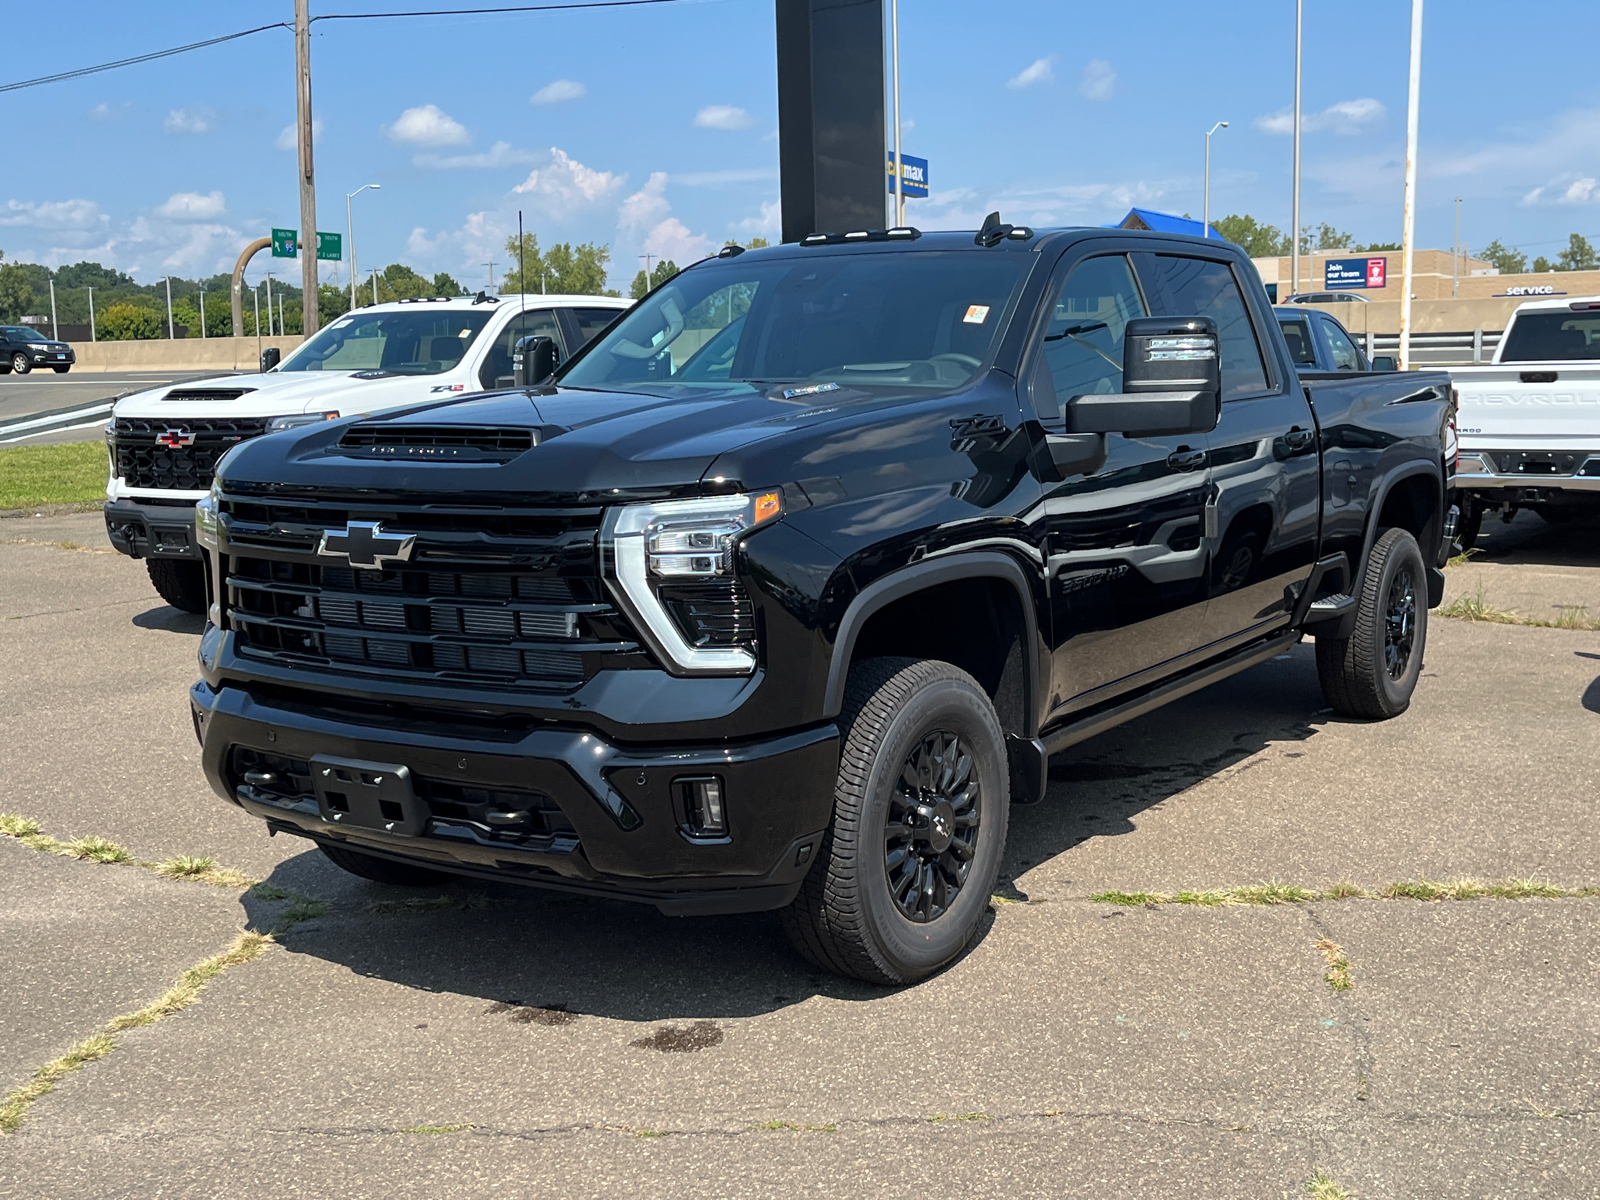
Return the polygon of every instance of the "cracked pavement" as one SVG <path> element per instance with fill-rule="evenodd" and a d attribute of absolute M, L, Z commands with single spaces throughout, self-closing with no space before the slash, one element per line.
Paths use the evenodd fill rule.
<path fill-rule="evenodd" d="M 916 987 L 882 990 L 817 974 L 790 951 L 772 915 L 674 920 L 642 907 L 466 881 L 430 891 L 435 910 L 393 911 L 407 893 L 344 876 L 304 842 L 278 836 L 213 797 L 200 775 L 185 704 L 199 624 L 160 605 L 139 563 L 37 543 L 102 544 L 98 515 L 0 522 L 0 810 L 35 817 L 55 838 L 104 835 L 146 860 L 197 854 L 331 906 L 288 930 L 263 956 L 212 979 L 194 1005 L 155 1025 L 119 1034 L 116 1051 L 61 1080 L 0 1143 L 0 1196 L 897 1196 L 1294 1197 L 1317 1168 L 1360 1197 L 1580 1197 L 1600 1192 L 1600 899 L 1351 900 L 1268 907 L 1119 907 L 1090 901 L 1094 892 L 1222 887 L 1274 880 L 1307 886 L 1530 876 L 1569 888 L 1600 884 L 1600 634 L 1432 620 L 1425 676 L 1410 712 L 1381 726 L 1335 720 L 1321 700 L 1309 645 L 1056 758 L 1046 803 L 1014 810 L 1004 883 L 984 936 L 950 969 Z M 283 905 L 249 893 L 42 854 L 0 837 L 0 973 L 9 981 L 0 1093 L 116 1015 L 149 1004 L 185 967 L 224 950 L 240 931 L 278 928 Z M 1355 987 L 1332 991 L 1321 939 L 1343 947 Z M 1544 585 L 1513 561 L 1494 568 L 1531 595 Z M 1529 537 L 1572 539 L 1577 559 L 1595 531 L 1585 525 Z"/>

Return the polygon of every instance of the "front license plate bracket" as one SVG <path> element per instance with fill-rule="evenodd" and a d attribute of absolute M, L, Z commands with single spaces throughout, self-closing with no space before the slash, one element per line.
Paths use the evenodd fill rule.
<path fill-rule="evenodd" d="M 402 836 L 416 836 L 424 830 L 428 815 L 425 805 L 415 794 L 409 769 L 402 765 L 320 756 L 310 758 L 312 784 L 323 819 L 332 824 L 376 830 Z"/>

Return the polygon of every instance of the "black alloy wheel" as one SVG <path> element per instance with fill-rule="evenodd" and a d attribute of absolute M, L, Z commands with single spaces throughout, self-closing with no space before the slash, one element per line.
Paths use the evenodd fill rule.
<path fill-rule="evenodd" d="M 1335 711 L 1346 717 L 1370 720 L 1391 718 L 1405 711 L 1420 678 L 1425 650 L 1428 615 L 1423 592 L 1427 578 L 1421 552 L 1411 532 L 1392 527 L 1380 533 L 1370 552 L 1358 592 L 1354 626 L 1349 638 L 1335 638 L 1311 629 L 1316 639 L 1316 663 L 1323 694 Z"/>
<path fill-rule="evenodd" d="M 1408 564 L 1402 564 L 1393 577 L 1389 587 L 1385 617 L 1384 640 L 1384 653 L 1385 667 L 1391 679 L 1398 680 L 1404 675 L 1409 665 L 1415 639 L 1417 615 L 1416 585 Z"/>
<path fill-rule="evenodd" d="M 26 354 L 19 351 L 12 355 L 11 364 L 13 373 L 20 375 L 28 374 L 31 370 L 31 362 Z"/>
<path fill-rule="evenodd" d="M 969 878 L 981 825 L 981 785 L 974 775 L 972 758 L 955 733 L 942 729 L 928 734 L 906 759 L 884 831 L 884 852 L 888 887 L 895 904 L 906 918 L 919 924 L 935 920 L 947 913 Z"/>

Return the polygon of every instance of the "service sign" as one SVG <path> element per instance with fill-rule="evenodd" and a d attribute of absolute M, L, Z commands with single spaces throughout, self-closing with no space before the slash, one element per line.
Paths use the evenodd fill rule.
<path fill-rule="evenodd" d="M 1386 257 L 1330 259 L 1325 262 L 1324 287 L 1329 290 L 1348 289 L 1383 289 L 1386 285 Z"/>
<path fill-rule="evenodd" d="M 927 198 L 929 194 L 928 175 L 928 161 L 903 154 L 901 158 L 902 170 L 902 195 L 908 198 Z M 892 151 L 886 157 L 887 191 L 892 195 L 895 191 L 894 168 L 894 157 Z"/>

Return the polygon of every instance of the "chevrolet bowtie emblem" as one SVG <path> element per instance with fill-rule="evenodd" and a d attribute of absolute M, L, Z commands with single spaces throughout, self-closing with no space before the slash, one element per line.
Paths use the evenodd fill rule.
<path fill-rule="evenodd" d="M 195 437 L 193 433 L 186 429 L 169 427 L 157 435 L 156 440 L 158 444 L 171 448 L 183 448 L 193 444 Z"/>
<path fill-rule="evenodd" d="M 415 535 L 383 533 L 378 522 L 349 521 L 345 530 L 325 529 L 318 544 L 317 553 L 323 556 L 346 559 L 352 567 L 381 570 L 393 564 L 409 560 L 413 552 L 416 539 Z"/>

